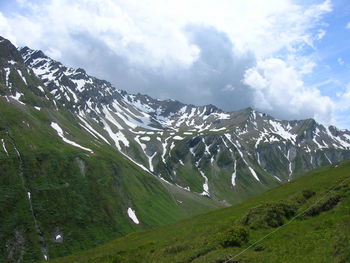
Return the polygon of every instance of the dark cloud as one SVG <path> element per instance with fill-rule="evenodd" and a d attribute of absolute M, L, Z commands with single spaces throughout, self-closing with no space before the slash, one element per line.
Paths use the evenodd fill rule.
<path fill-rule="evenodd" d="M 70 37 L 75 41 L 74 45 L 70 45 L 70 49 L 61 50 L 64 62 L 71 66 L 84 68 L 91 74 L 109 81 L 119 88 L 132 93 L 138 92 L 162 99 L 170 98 L 179 100 L 183 102 L 200 105 L 207 104 L 213 104 L 225 110 L 229 111 L 251 106 L 252 98 L 251 90 L 242 83 L 245 70 L 256 64 L 253 54 L 238 55 L 234 54 L 234 46 L 225 33 L 219 31 L 212 27 L 190 25 L 185 28 L 186 34 L 190 42 L 198 47 L 200 51 L 198 59 L 189 67 L 185 68 L 177 63 L 157 68 L 150 66 L 145 63 L 139 64 L 130 62 L 127 58 L 117 54 L 111 50 L 101 41 L 87 34 L 80 33 Z M 135 45 L 135 49 L 142 48 Z"/>

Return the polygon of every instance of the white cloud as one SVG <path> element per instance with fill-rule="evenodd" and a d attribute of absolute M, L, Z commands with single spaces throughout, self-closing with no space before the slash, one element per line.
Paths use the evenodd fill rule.
<path fill-rule="evenodd" d="M 341 65 L 341 66 L 345 64 L 344 60 L 343 59 L 339 57 L 337 60 L 338 64 Z"/>
<path fill-rule="evenodd" d="M 254 106 L 263 111 L 273 113 L 277 117 L 290 119 L 295 118 L 299 119 L 308 116 L 312 117 L 321 122 L 326 123 L 331 123 L 335 120 L 333 115 L 334 107 L 333 103 L 329 97 L 322 96 L 319 90 L 313 87 L 309 87 L 305 86 L 298 73 L 294 68 L 289 66 L 283 60 L 273 58 L 257 62 L 257 66 L 246 71 L 244 79 L 244 83 L 254 90 Z"/>
<path fill-rule="evenodd" d="M 43 50 L 49 55 L 64 62 L 72 60 L 65 54 L 73 54 L 82 61 L 88 61 L 84 66 L 96 71 L 95 65 L 100 65 L 99 72 L 110 72 L 104 76 L 118 76 L 115 71 L 119 67 L 99 61 L 98 48 L 111 56 L 117 56 L 125 60 L 122 65 L 135 74 L 140 79 L 139 83 L 128 81 L 139 86 L 134 89 L 142 92 L 142 87 L 149 83 L 162 83 L 162 91 L 156 90 L 157 94 L 179 99 L 177 82 L 184 87 L 193 88 L 194 93 L 201 93 L 202 103 L 212 103 L 210 99 L 213 95 L 212 89 L 204 90 L 203 85 L 210 85 L 218 90 L 216 96 L 218 102 L 227 100 L 228 94 L 240 98 L 242 90 L 247 90 L 246 106 L 252 104 L 263 110 L 267 110 L 274 115 L 286 118 L 298 118 L 313 117 L 329 122 L 332 118 L 333 105 L 329 98 L 322 96 L 316 87 L 305 87 L 302 81 L 303 76 L 312 73 L 316 65 L 314 55 L 304 52 L 305 48 L 314 49 L 314 42 L 323 38 L 326 33 L 326 26 L 322 21 L 323 15 L 332 11 L 331 0 L 318 0 L 318 4 L 310 5 L 297 4 L 292 0 L 249 0 L 241 1 L 223 0 L 219 1 L 205 0 L 179 0 L 175 1 L 153 0 L 103 0 L 54 0 L 42 1 L 38 5 L 25 0 L 17 0 L 23 8 L 28 8 L 28 12 L 20 14 L 0 14 L 0 34 L 9 38 L 19 45 L 24 45 Z M 192 41 L 188 28 L 193 25 L 214 29 L 224 35 L 213 42 L 211 50 L 205 51 L 204 41 Z M 246 58 L 247 54 L 257 61 L 257 66 L 247 70 L 245 76 L 232 74 L 238 81 L 227 78 L 223 84 L 221 75 L 230 76 L 229 70 L 245 67 L 248 63 Z M 225 57 L 231 58 L 230 63 L 241 63 L 241 65 L 228 66 L 215 60 L 216 52 L 221 52 L 222 45 L 215 50 L 215 42 L 219 41 L 232 52 L 232 56 L 225 53 Z M 189 72 L 196 72 L 195 77 L 205 79 L 205 84 L 188 76 Z M 115 83 L 121 83 L 120 79 L 107 79 Z M 241 80 L 251 89 L 237 83 Z M 203 57 L 214 64 L 208 66 Z M 223 108 L 228 105 L 216 105 Z M 214 58 L 208 58 L 211 53 Z"/>
<path fill-rule="evenodd" d="M 21 6 L 26 5 L 32 11 L 25 15 L 8 16 L 8 20 L 15 35 L 20 44 L 29 44 L 40 49 L 57 48 L 61 45 L 72 45 L 75 35 L 88 33 L 106 44 L 111 50 L 126 57 L 133 62 L 161 65 L 170 61 L 187 65 L 193 63 L 198 57 L 199 48 L 190 44 L 184 31 L 185 25 L 196 24 L 214 27 L 218 30 L 226 33 L 235 46 L 236 51 L 243 53 L 251 50 L 259 58 L 271 56 L 284 49 L 294 52 L 304 45 L 312 45 L 314 40 L 320 39 L 326 32 L 321 28 L 313 36 L 309 31 L 314 28 L 323 14 L 331 11 L 331 3 L 327 0 L 317 5 L 305 7 L 294 4 L 291 0 L 270 0 L 264 1 L 256 0 L 236 1 L 224 0 L 219 3 L 209 0 L 183 0 L 173 1 L 149 0 L 141 1 L 135 0 L 125 1 L 119 0 L 91 1 L 81 0 L 72 1 L 66 0 L 54 0 L 46 1 L 39 5 L 34 5 L 26 1 L 20 0 Z M 44 39 L 50 37 L 50 43 Z"/>
<path fill-rule="evenodd" d="M 326 34 L 326 31 L 322 29 L 321 28 L 318 32 L 317 36 L 317 40 L 319 40 L 323 38 Z"/>
<path fill-rule="evenodd" d="M 17 43 L 16 38 L 12 32 L 12 29 L 9 23 L 8 22 L 7 18 L 0 12 L 0 30 L 1 36 L 11 40 L 15 45 Z"/>
<path fill-rule="evenodd" d="M 350 29 L 350 22 L 348 22 L 346 26 L 347 29 Z"/>

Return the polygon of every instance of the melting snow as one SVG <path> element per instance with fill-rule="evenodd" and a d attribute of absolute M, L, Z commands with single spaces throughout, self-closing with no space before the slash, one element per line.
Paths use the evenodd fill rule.
<path fill-rule="evenodd" d="M 119 151 L 121 151 L 121 149 L 120 142 L 121 142 L 127 147 L 129 147 L 129 142 L 122 132 L 120 131 L 114 133 L 108 124 L 104 121 L 102 121 L 104 125 L 104 129 L 106 130 L 110 137 L 115 143 L 116 146 Z"/>
<path fill-rule="evenodd" d="M 82 121 L 84 125 L 80 124 L 83 128 L 84 128 L 91 134 L 95 137 L 97 137 L 94 135 L 97 135 L 99 137 L 108 144 L 110 145 L 110 144 L 106 138 L 99 133 L 86 121 L 80 116 L 78 114 L 78 118 Z"/>
<path fill-rule="evenodd" d="M 276 176 L 272 176 L 280 182 L 282 182 L 281 179 Z"/>
<path fill-rule="evenodd" d="M 72 145 L 73 146 L 78 147 L 76 148 L 80 148 L 86 151 L 90 151 L 88 152 L 92 153 L 94 152 L 90 149 L 82 146 L 64 137 L 63 131 L 60 126 L 56 123 L 55 122 L 51 122 L 51 127 L 56 130 L 56 131 L 58 134 L 63 140 L 65 142 Z"/>
<path fill-rule="evenodd" d="M 324 154 L 329 163 L 332 164 L 331 160 L 329 158 L 325 152 Z"/>
<path fill-rule="evenodd" d="M 17 70 L 18 73 L 22 79 L 25 84 L 28 85 L 26 80 L 24 76 L 23 76 L 21 71 L 19 70 Z"/>
<path fill-rule="evenodd" d="M 244 155 L 243 154 L 235 143 L 232 141 L 231 136 L 230 134 L 225 134 L 225 136 L 237 150 L 239 153 L 242 159 L 246 165 L 253 176 L 257 181 L 261 181 L 260 180 L 257 175 L 254 169 L 253 169 L 249 166 L 247 162 L 244 158 Z"/>
<path fill-rule="evenodd" d="M 36 87 L 43 93 L 45 93 L 43 88 L 40 86 Z"/>
<path fill-rule="evenodd" d="M 206 145 L 204 138 L 202 138 L 202 141 L 205 146 L 205 154 L 210 155 L 210 151 L 209 150 L 210 146 Z"/>
<path fill-rule="evenodd" d="M 226 127 L 221 127 L 223 128 L 214 128 L 210 130 L 210 131 L 214 132 L 226 130 Z"/>
<path fill-rule="evenodd" d="M 164 143 L 162 143 L 163 151 L 161 156 L 163 163 L 166 163 L 165 157 L 167 149 L 167 142 L 170 137 L 169 137 L 165 139 Z"/>
<path fill-rule="evenodd" d="M 9 88 L 9 82 L 10 68 L 4 68 L 5 72 L 6 77 L 5 75 L 6 80 L 5 80 L 7 88 L 8 86 Z"/>
<path fill-rule="evenodd" d="M 291 140 L 289 141 L 295 142 L 296 137 L 297 136 L 292 134 L 281 125 L 282 124 L 276 121 L 270 120 L 269 121 L 270 125 L 272 126 L 275 132 L 273 132 L 277 134 L 286 140 Z"/>
<path fill-rule="evenodd" d="M 225 113 L 212 113 L 215 114 L 218 118 L 219 119 L 230 119 L 230 115 Z"/>
<path fill-rule="evenodd" d="M 290 151 L 289 149 L 286 157 L 289 162 L 289 172 L 288 181 L 292 180 L 291 179 L 292 173 L 293 172 L 292 169 L 292 163 L 290 159 Z"/>
<path fill-rule="evenodd" d="M 135 210 L 131 210 L 133 209 L 129 207 L 127 211 L 129 217 L 135 224 L 139 224 L 139 221 L 137 217 L 136 218 Z"/>
<path fill-rule="evenodd" d="M 183 140 L 184 138 L 177 135 L 172 138 L 175 140 Z"/>
<path fill-rule="evenodd" d="M 6 148 L 4 139 L 1 139 L 3 148 L 7 156 L 9 156 L 8 152 Z"/>
<path fill-rule="evenodd" d="M 190 191 L 190 187 L 189 186 L 185 187 L 181 186 L 177 184 L 176 185 L 176 186 L 187 191 Z"/>
<path fill-rule="evenodd" d="M 19 100 L 20 98 L 23 94 L 19 93 L 18 93 L 16 90 L 16 95 L 14 96 L 8 96 L 11 98 L 19 102 L 20 104 L 24 105 L 26 104 Z"/>
<path fill-rule="evenodd" d="M 260 180 L 257 175 L 254 169 L 252 169 L 249 165 L 248 167 L 251 173 L 257 181 L 261 181 Z"/>
<path fill-rule="evenodd" d="M 166 183 L 170 185 L 172 185 L 172 183 L 171 183 L 164 178 L 160 176 L 158 178 Z"/>
<path fill-rule="evenodd" d="M 81 79 L 71 79 L 73 83 L 77 84 L 76 85 L 76 89 L 80 92 L 81 92 L 85 89 L 82 88 L 85 86 L 86 82 L 85 80 Z"/>
<path fill-rule="evenodd" d="M 236 184 L 235 179 L 236 181 L 236 165 L 237 163 L 235 159 L 234 164 L 234 170 L 232 174 L 231 181 L 232 185 L 235 186 Z"/>
<path fill-rule="evenodd" d="M 201 195 L 205 195 L 210 197 L 209 190 L 208 182 L 208 178 L 205 175 L 203 171 L 198 168 L 199 171 L 201 175 L 204 179 L 205 181 L 203 185 L 203 193 L 202 191 Z"/>
<path fill-rule="evenodd" d="M 153 152 L 155 153 L 151 156 L 148 156 L 147 154 L 149 161 L 149 165 L 151 173 L 152 172 L 154 172 L 154 169 L 152 161 L 155 156 L 157 153 L 158 152 Z"/>
<path fill-rule="evenodd" d="M 41 110 L 41 108 L 36 106 L 34 106 L 35 109 L 39 111 Z"/>

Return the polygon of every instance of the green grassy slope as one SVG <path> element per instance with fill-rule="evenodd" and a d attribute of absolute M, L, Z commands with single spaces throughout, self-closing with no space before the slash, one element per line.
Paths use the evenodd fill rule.
<path fill-rule="evenodd" d="M 208 262 L 212 263 L 235 262 L 350 262 L 350 161 L 335 166 L 321 168 L 291 182 L 277 187 L 260 195 L 250 199 L 241 204 L 150 230 L 136 232 L 93 249 L 64 258 L 51 261 L 56 263 L 91 262 L 103 262 L 115 263 L 122 262 Z M 232 257 L 272 231 L 276 231 L 261 242 L 252 247 L 234 259 Z M 285 226 L 278 228 L 305 210 L 307 211 Z"/>
<path fill-rule="evenodd" d="M 180 189 L 176 189 L 165 185 L 153 176 L 145 172 L 115 150 L 112 146 L 99 142 L 79 127 L 74 116 L 67 111 L 43 108 L 39 111 L 30 106 L 7 102 L 5 98 L 0 98 L 0 139 L 4 142 L 7 154 L 3 148 L 1 140 L 0 151 L 0 212 L 1 216 L 0 233 L 0 242 L 6 246 L 0 246 L 0 261 L 5 261 L 8 255 L 12 254 L 11 262 L 23 255 L 24 262 L 33 262 L 43 258 L 40 249 L 40 241 L 36 232 L 26 192 L 30 192 L 34 214 L 49 251 L 50 258 L 66 255 L 82 249 L 93 247 L 136 230 L 154 227 L 218 208 L 220 204 Z M 49 126 L 52 121 L 59 123 L 71 140 L 94 151 L 92 154 L 63 142 L 55 130 Z M 141 224 L 137 225 L 128 218 L 127 211 L 129 207 L 135 210 Z M 19 173 L 20 161 L 16 153 L 14 142 L 22 158 L 23 182 Z M 56 233 L 62 233 L 64 242 L 55 242 Z M 176 200 L 180 199 L 184 205 Z"/>

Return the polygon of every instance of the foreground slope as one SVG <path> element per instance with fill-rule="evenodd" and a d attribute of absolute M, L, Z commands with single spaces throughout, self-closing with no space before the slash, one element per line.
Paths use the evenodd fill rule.
<path fill-rule="evenodd" d="M 203 262 L 213 263 L 228 262 L 350 262 L 350 162 L 345 162 L 334 166 L 325 167 L 311 172 L 304 177 L 275 188 L 238 205 L 151 230 L 136 232 L 94 249 L 65 258 L 51 261 L 56 263 L 91 262 L 97 263 L 108 262 Z M 241 245 L 224 243 L 232 238 L 228 231 L 235 226 L 242 226 L 249 235 L 248 241 L 241 241 Z M 273 233 L 257 244 L 235 258 L 231 258 L 272 231 Z M 282 223 L 287 225 L 278 228 Z"/>

